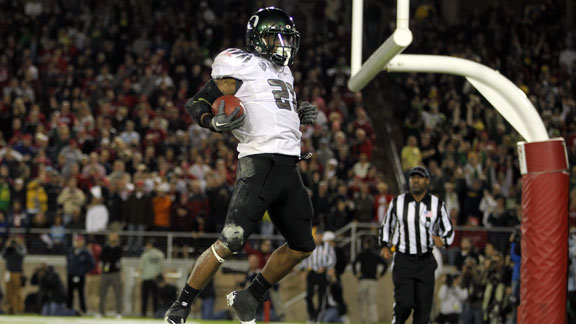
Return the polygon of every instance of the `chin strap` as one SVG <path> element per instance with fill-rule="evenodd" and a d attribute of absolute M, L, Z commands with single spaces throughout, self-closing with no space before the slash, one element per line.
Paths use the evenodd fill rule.
<path fill-rule="evenodd" d="M 224 263 L 226 260 L 219 256 L 214 247 L 214 245 L 211 245 L 211 249 L 213 254 L 219 263 Z"/>

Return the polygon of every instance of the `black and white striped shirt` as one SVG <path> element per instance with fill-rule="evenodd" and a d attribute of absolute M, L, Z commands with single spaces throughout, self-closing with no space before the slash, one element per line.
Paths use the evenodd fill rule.
<path fill-rule="evenodd" d="M 395 245 L 398 252 L 409 254 L 420 254 L 431 252 L 434 245 L 432 235 L 442 237 L 445 246 L 449 246 L 454 241 L 454 230 L 446 209 L 444 202 L 437 197 L 428 193 L 425 196 L 420 202 L 416 202 L 411 193 L 404 193 L 393 199 L 380 229 L 380 242 L 382 246 L 388 246 Z"/>
<path fill-rule="evenodd" d="M 317 246 L 311 255 L 300 263 L 300 269 L 309 269 L 317 272 L 320 268 L 330 269 L 335 267 L 336 261 L 336 256 L 334 247 L 327 242 L 325 242 Z"/>

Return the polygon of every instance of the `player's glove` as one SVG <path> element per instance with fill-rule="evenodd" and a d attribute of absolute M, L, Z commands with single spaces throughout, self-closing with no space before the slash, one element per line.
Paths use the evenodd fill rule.
<path fill-rule="evenodd" d="M 318 113 L 317 107 L 306 101 L 305 101 L 300 104 L 298 111 L 298 115 L 300 120 L 300 124 L 305 125 L 314 125 L 316 122 L 317 117 Z"/>
<path fill-rule="evenodd" d="M 184 306 L 180 301 L 175 301 L 170 307 L 165 314 L 164 320 L 166 324 L 184 324 L 191 310 L 190 305 Z"/>
<path fill-rule="evenodd" d="M 218 110 L 218 113 L 211 118 L 210 127 L 213 131 L 220 132 L 230 131 L 238 128 L 242 126 L 246 118 L 246 114 L 244 114 L 236 119 L 235 120 L 235 116 L 240 112 L 240 107 L 236 107 L 232 113 L 228 116 L 226 115 L 224 107 L 225 107 L 225 101 L 221 100 Z"/>

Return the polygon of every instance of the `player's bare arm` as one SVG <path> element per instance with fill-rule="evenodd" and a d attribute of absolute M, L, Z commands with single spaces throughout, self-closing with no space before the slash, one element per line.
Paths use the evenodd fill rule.
<path fill-rule="evenodd" d="M 214 80 L 219 90 L 225 95 L 233 95 L 237 92 L 240 87 L 243 81 L 232 78 L 224 78 L 220 79 Z"/>

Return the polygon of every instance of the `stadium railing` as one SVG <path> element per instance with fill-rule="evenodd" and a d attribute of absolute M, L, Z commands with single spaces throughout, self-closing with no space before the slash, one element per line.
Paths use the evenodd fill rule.
<path fill-rule="evenodd" d="M 196 257 L 208 247 L 219 237 L 219 233 L 189 233 L 165 231 L 118 231 L 124 246 L 130 237 L 137 240 L 140 236 L 143 243 L 153 238 L 156 246 L 164 252 L 168 261 L 174 257 L 174 251 L 183 246 L 188 246 L 190 257 Z M 350 260 L 354 260 L 358 251 L 362 249 L 362 241 L 366 236 L 377 237 L 379 224 L 375 223 L 365 223 L 351 222 L 335 232 L 337 246 L 346 249 Z M 50 237 L 51 229 L 39 228 L 11 228 L 8 232 L 0 233 L 0 239 L 7 238 L 11 235 L 24 235 L 27 245 L 29 255 L 54 255 L 63 254 L 63 252 L 55 253 L 48 247 L 43 238 Z M 84 235 L 88 241 L 92 240 L 102 245 L 106 243 L 106 236 L 111 232 L 89 232 L 85 230 L 72 230 L 68 229 L 64 231 L 67 238 L 66 241 L 69 247 L 73 235 Z M 487 228 L 483 227 L 455 226 L 456 233 L 464 231 L 467 233 L 474 232 L 512 233 L 517 228 L 513 227 L 495 227 Z M 280 235 L 269 235 L 253 234 L 248 241 L 257 242 L 267 239 L 272 241 L 279 245 L 285 242 L 284 238 Z M 135 254 L 129 252 L 127 256 L 139 256 L 138 250 Z M 243 257 L 239 254 L 238 258 Z"/>

